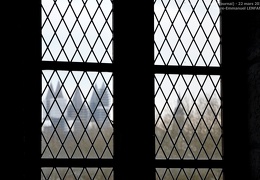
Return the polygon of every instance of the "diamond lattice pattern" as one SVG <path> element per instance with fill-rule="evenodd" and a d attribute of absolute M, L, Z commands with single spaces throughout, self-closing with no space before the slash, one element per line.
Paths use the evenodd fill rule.
<path fill-rule="evenodd" d="M 55 180 L 59 179 L 72 180 L 76 180 L 74 179 L 81 180 L 112 180 L 114 179 L 113 174 L 113 169 L 111 168 L 75 168 L 71 167 L 73 168 L 42 168 L 42 172 L 41 177 L 42 180 Z"/>
<path fill-rule="evenodd" d="M 219 0 L 196 0 L 192 1 L 188 0 L 155 0 L 154 11 L 154 34 L 155 41 L 154 45 L 155 55 L 155 65 L 176 65 L 199 66 L 220 66 L 220 32 L 219 23 L 220 19 Z"/>
<path fill-rule="evenodd" d="M 156 171 L 156 180 L 173 180 L 171 179 L 178 180 L 219 180 L 223 180 L 223 173 L 222 169 L 210 169 L 204 168 L 206 169 L 200 168 L 196 169 L 194 168 L 186 168 L 182 169 L 178 168 L 157 168 Z"/>
<path fill-rule="evenodd" d="M 113 82 L 112 73 L 61 71 L 55 71 L 45 70 L 42 74 L 42 157 L 55 158 L 113 158 L 113 152 L 113 88 L 112 84 Z"/>
<path fill-rule="evenodd" d="M 111 0 L 99 0 L 101 1 L 93 0 L 42 0 L 42 59 L 45 61 L 59 61 L 82 62 L 91 62 L 112 63 L 112 4 Z"/>
<path fill-rule="evenodd" d="M 155 108 L 156 148 L 156 159 L 222 159 L 222 135 L 221 112 L 220 80 L 220 76 L 216 75 L 195 75 L 155 74 Z"/>

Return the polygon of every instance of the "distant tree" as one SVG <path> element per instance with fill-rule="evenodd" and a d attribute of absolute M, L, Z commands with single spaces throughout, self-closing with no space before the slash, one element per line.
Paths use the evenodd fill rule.
<path fill-rule="evenodd" d="M 52 131 L 55 129 L 51 129 L 48 131 L 44 131 L 42 138 L 42 145 L 43 157 L 54 158 L 101 158 L 112 158 L 113 152 L 113 129 L 111 125 L 105 124 L 101 128 L 95 123 L 93 122 L 88 124 L 90 126 L 84 128 L 80 131 L 72 131 L 65 132 L 60 129 L 56 129 L 56 131 Z M 76 175 L 80 176 L 80 179 L 84 180 L 88 180 L 93 179 L 89 176 L 93 176 L 97 180 L 101 180 L 106 179 L 103 177 L 109 177 L 111 171 L 107 170 L 99 170 L 95 168 L 87 168 L 88 172 L 84 171 L 82 173 L 82 168 L 76 168 L 72 171 L 65 168 L 60 168 L 56 171 L 51 168 L 43 168 L 42 180 L 47 179 L 51 180 L 66 179 L 64 180 L 75 179 Z"/>
<path fill-rule="evenodd" d="M 157 154 L 157 158 L 170 159 L 222 159 L 222 151 L 221 134 L 222 136 L 220 99 L 215 96 L 208 101 L 202 97 L 198 98 L 197 102 L 192 105 L 188 99 L 178 100 L 175 110 L 166 109 L 167 112 L 161 118 L 163 122 L 163 128 L 156 128 L 156 136 L 159 142 L 156 147 L 160 149 Z M 170 172 L 164 172 L 165 174 L 163 179 L 168 180 L 172 179 L 172 174 L 180 174 L 177 179 L 187 179 L 187 176 L 195 180 L 201 180 L 200 174 L 202 177 L 207 176 L 207 179 L 216 179 L 211 171 L 199 171 L 192 169 L 185 169 L 185 173 L 173 168 Z M 213 170 L 217 177 L 220 172 L 222 170 Z M 161 169 L 160 172 L 165 171 Z"/>

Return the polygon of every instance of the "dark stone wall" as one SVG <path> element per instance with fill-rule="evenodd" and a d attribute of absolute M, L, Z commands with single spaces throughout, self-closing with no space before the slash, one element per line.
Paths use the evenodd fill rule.
<path fill-rule="evenodd" d="M 248 31 L 249 38 L 248 51 L 248 105 L 249 139 L 249 154 L 250 170 L 251 180 L 260 180 L 260 26 L 260 17 L 255 14 L 252 17 L 253 21 L 250 21 L 250 27 Z"/>
<path fill-rule="evenodd" d="M 248 114 L 249 112 L 249 123 L 250 153 L 250 166 L 252 178 L 252 180 L 259 180 L 260 178 L 260 63 L 256 62 L 250 66 L 248 71 L 249 75 L 249 105 L 248 104 L 249 109 Z"/>

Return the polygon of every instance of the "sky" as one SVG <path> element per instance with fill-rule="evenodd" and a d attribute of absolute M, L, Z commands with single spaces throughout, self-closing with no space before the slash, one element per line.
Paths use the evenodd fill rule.
<path fill-rule="evenodd" d="M 84 6 L 82 0 L 73 0 L 70 7 L 67 0 L 58 0 L 56 6 L 53 6 L 53 0 L 43 0 L 42 22 L 43 28 L 42 27 L 43 42 L 42 44 L 43 60 L 53 60 L 64 61 L 71 60 L 75 62 L 88 59 L 87 62 L 94 62 L 101 61 L 105 63 L 111 63 L 112 45 L 112 16 L 111 12 L 112 6 L 110 0 L 104 0 L 100 6 L 102 11 L 99 9 L 95 14 L 95 12 L 98 7 L 96 0 L 88 0 Z M 47 45 L 50 51 L 46 51 Z M 90 52 L 92 47 L 94 54 Z M 93 16 L 93 23 L 91 23 L 91 19 Z M 54 36 L 54 31 L 56 31 L 56 35 Z M 108 53 L 106 53 L 106 48 L 108 49 Z M 49 19 L 46 19 L 47 15 Z M 106 18 L 108 19 L 106 23 Z M 100 39 L 98 34 L 100 34 Z"/>
<path fill-rule="evenodd" d="M 56 3 L 59 8 L 53 5 L 54 0 L 42 0 L 42 37 L 42 59 L 64 61 L 71 60 L 75 62 L 80 62 L 87 59 L 87 62 L 98 62 L 111 63 L 112 53 L 112 15 L 111 13 L 112 5 L 110 0 L 72 0 L 70 7 L 68 0 L 57 0 Z M 155 65 L 161 65 L 165 64 L 174 65 L 180 64 L 189 66 L 192 65 L 203 66 L 207 65 L 214 66 L 219 66 L 218 61 L 220 59 L 219 34 L 219 9 L 215 0 L 212 1 L 208 0 L 204 3 L 200 0 L 195 5 L 196 1 L 180 0 L 174 1 L 162 0 L 157 0 L 154 6 L 155 18 L 154 16 L 155 44 Z M 196 96 L 198 93 L 203 94 L 200 90 L 200 84 L 203 84 L 205 79 L 204 91 L 210 94 L 215 90 L 212 81 L 217 86 L 217 90 L 220 91 L 219 76 L 208 77 L 204 76 L 193 76 L 187 75 L 180 77 L 178 81 L 175 85 L 176 90 L 171 94 L 172 86 L 171 81 L 175 82 L 178 77 L 177 75 L 173 75 L 165 77 L 156 73 L 155 88 L 156 95 L 155 102 L 157 107 L 161 110 L 165 102 L 165 97 L 158 88 L 157 80 L 163 80 L 162 86 L 165 95 L 173 107 L 177 102 L 177 93 L 183 95 L 187 87 L 187 83 L 191 82 L 189 87 L 191 91 L 186 93 L 187 98 L 191 98 L 189 94 Z M 68 77 L 64 84 L 70 96 L 76 87 L 75 78 L 78 82 L 82 74 L 81 72 L 73 72 L 74 77 L 66 72 L 60 72 L 60 78 L 56 73 L 52 78 L 53 87 L 55 88 L 59 78 L 64 80 L 68 74 Z M 96 73 L 89 73 L 89 77 L 84 74 L 80 84 L 82 91 L 88 92 L 91 84 L 97 75 Z M 100 86 L 103 81 L 107 82 L 111 91 L 113 91 L 113 80 L 110 81 L 111 73 L 104 73 L 103 77 L 99 74 L 96 82 Z M 44 75 L 41 86 L 46 87 L 46 81 L 44 77 L 48 80 L 51 76 L 52 71 L 43 71 Z M 204 17 L 207 10 L 204 6 L 209 7 L 210 17 L 208 14 Z M 100 5 L 102 11 L 99 9 L 96 13 L 98 6 L 97 2 L 102 2 Z M 207 41 L 205 34 L 209 37 L 210 45 Z M 177 10 L 181 5 L 181 14 Z M 43 89 L 43 98 L 47 91 Z M 184 32 L 183 30 L 186 24 L 185 21 L 188 22 Z M 173 20 L 178 12 L 178 15 L 173 23 Z M 91 23 L 91 17 L 93 17 L 93 23 Z M 217 24 L 215 29 L 213 22 Z M 165 35 L 167 35 L 167 41 L 165 41 Z M 178 42 L 180 37 L 182 43 Z M 166 6 L 167 13 L 164 12 Z M 188 56 L 184 58 L 186 54 L 186 50 Z M 158 19 L 160 22 L 158 27 Z M 203 57 L 206 63 L 203 61 Z"/>

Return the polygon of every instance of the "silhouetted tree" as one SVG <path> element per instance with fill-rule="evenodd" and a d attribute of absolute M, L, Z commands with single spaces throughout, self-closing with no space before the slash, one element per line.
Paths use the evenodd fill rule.
<path fill-rule="evenodd" d="M 164 121 L 162 128 L 156 128 L 156 137 L 158 138 L 159 142 L 156 147 L 160 149 L 157 154 L 157 158 L 170 159 L 222 159 L 222 136 L 220 99 L 215 96 L 208 101 L 202 97 L 198 98 L 197 102 L 192 104 L 188 99 L 178 100 L 175 110 L 168 109 L 167 111 L 161 119 Z M 206 169 L 206 171 L 189 168 L 184 170 L 178 169 L 158 169 L 157 172 L 165 177 L 161 179 L 168 180 L 178 177 L 177 179 L 190 179 L 186 177 L 192 177 L 193 180 L 199 180 L 203 177 L 214 180 L 220 176 L 221 170 L 219 169 L 214 170 Z M 216 178 L 213 176 L 215 172 Z"/>

